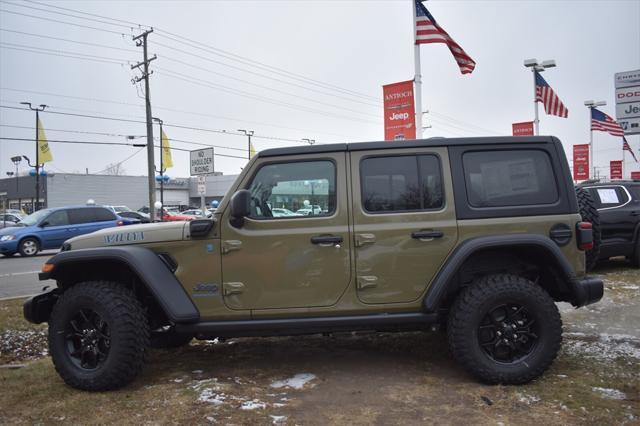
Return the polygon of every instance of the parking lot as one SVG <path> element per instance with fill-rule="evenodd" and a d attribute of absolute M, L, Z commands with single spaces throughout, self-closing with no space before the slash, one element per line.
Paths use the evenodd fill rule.
<path fill-rule="evenodd" d="M 46 250 L 33 257 L 22 257 L 18 255 L 9 258 L 5 257 L 0 257 L 0 299 L 14 297 L 36 294 L 46 285 L 55 285 L 55 282 L 42 282 L 38 280 L 37 275 L 40 271 L 43 263 L 59 250 Z"/>
<path fill-rule="evenodd" d="M 605 279 L 605 295 L 602 301 L 579 310 L 563 303 L 564 341 L 560 356 L 542 378 L 524 386 L 489 386 L 478 383 L 463 372 L 447 353 L 445 335 L 440 332 L 387 334 L 350 334 L 266 339 L 252 338 L 195 342 L 183 349 L 153 351 L 142 376 L 130 386 L 116 392 L 88 393 L 66 387 L 55 372 L 47 354 L 45 328 L 29 325 L 20 318 L 20 300 L 0 302 L 1 364 L 0 423 L 143 423 L 304 424 L 420 424 L 432 422 L 447 424 L 471 423 L 478 424 L 638 424 L 640 414 L 640 272 L 621 262 L 610 262 L 594 271 Z M 23 368 L 9 369 L 5 364 L 21 364 Z M 3 264 L 21 261 L 17 259 L 2 260 Z"/>

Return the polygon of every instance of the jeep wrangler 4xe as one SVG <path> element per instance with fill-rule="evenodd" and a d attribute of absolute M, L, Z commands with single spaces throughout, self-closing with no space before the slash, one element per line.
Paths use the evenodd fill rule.
<path fill-rule="evenodd" d="M 578 307 L 598 301 L 604 292 L 601 279 L 585 277 L 585 252 L 594 242 L 590 223 L 583 221 L 562 144 L 554 137 L 505 137 L 320 145 L 266 150 L 253 157 L 211 219 L 110 228 L 68 240 L 61 251 L 44 264 L 40 279 L 56 279 L 57 286 L 24 302 L 24 316 L 33 323 L 48 322 L 50 352 L 56 369 L 67 384 L 85 390 L 110 390 L 129 383 L 140 373 L 149 347 L 182 346 L 194 338 L 290 335 L 362 330 L 383 331 L 422 330 L 441 324 L 446 330 L 452 356 L 474 376 L 487 383 L 521 384 L 540 376 L 553 361 L 561 344 L 562 322 L 555 301 L 566 301 Z"/>

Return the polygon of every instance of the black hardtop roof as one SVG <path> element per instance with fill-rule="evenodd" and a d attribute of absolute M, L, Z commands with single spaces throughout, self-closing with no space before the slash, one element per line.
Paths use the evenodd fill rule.
<path fill-rule="evenodd" d="M 473 145 L 519 144 L 549 144 L 560 143 L 558 139 L 552 136 L 501 136 L 499 137 L 480 137 L 458 138 L 433 138 L 417 140 L 388 141 L 363 142 L 328 144 L 301 146 L 268 149 L 259 152 L 258 157 L 268 157 L 290 155 L 352 151 L 373 150 L 394 149 L 403 148 L 408 149 L 426 147 L 458 146 Z"/>

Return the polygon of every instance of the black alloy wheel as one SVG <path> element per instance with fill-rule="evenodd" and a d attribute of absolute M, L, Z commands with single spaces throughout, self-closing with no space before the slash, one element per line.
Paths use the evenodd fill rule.
<path fill-rule="evenodd" d="M 110 348 L 110 333 L 109 326 L 98 313 L 91 309 L 86 308 L 80 310 L 69 320 L 65 329 L 65 341 L 67 353 L 75 366 L 87 370 L 94 370 L 103 365 L 107 358 Z"/>
<path fill-rule="evenodd" d="M 534 349 L 538 341 L 538 335 L 537 324 L 533 316 L 529 314 L 524 306 L 517 304 L 505 304 L 496 307 L 487 312 L 478 328 L 478 341 L 484 351 L 492 360 L 502 363 L 515 363 L 527 357 Z"/>

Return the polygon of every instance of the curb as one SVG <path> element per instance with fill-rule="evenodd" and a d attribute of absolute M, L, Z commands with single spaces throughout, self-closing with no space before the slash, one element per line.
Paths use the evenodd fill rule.
<path fill-rule="evenodd" d="M 33 296 L 36 294 L 30 294 L 28 295 L 14 296 L 2 298 L 0 298 L 0 302 L 5 301 L 7 301 L 19 299 L 25 299 Z"/>

